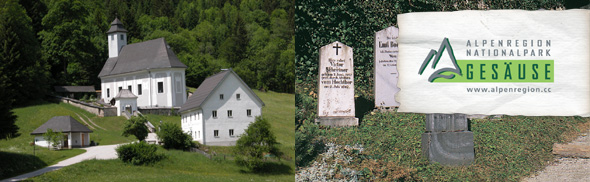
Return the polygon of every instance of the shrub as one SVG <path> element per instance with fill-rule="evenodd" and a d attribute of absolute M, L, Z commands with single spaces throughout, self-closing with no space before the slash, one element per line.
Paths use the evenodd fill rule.
<path fill-rule="evenodd" d="M 322 141 L 319 136 L 321 136 L 319 127 L 313 123 L 306 122 L 300 129 L 301 130 L 295 133 L 296 139 L 295 145 L 296 161 L 296 167 L 302 167 L 306 166 L 312 161 L 316 158 L 316 156 L 324 151 L 325 144 Z"/>
<path fill-rule="evenodd" d="M 143 141 L 148 135 L 149 130 L 145 124 L 147 121 L 146 117 L 140 116 L 132 116 L 129 120 L 125 121 L 122 135 L 126 137 L 130 135 L 134 135 L 138 140 Z"/>
<path fill-rule="evenodd" d="M 134 165 L 143 165 L 152 164 L 166 157 L 162 153 L 157 153 L 157 146 L 155 145 L 148 144 L 144 141 L 140 141 L 142 142 L 129 144 L 119 146 L 116 150 L 119 159 L 126 163 L 130 163 Z"/>
<path fill-rule="evenodd" d="M 164 123 L 160 125 L 160 129 L 157 133 L 159 139 L 164 143 L 163 147 L 167 149 L 172 149 L 187 150 L 193 145 L 191 136 L 183 132 L 180 126 L 177 125 L 172 123 Z"/>
<path fill-rule="evenodd" d="M 56 132 L 51 129 L 47 129 L 46 133 L 44 134 L 43 135 L 44 139 L 54 148 L 57 148 L 60 143 L 61 143 L 61 138 L 62 140 L 63 136 L 61 132 Z M 49 144 L 48 147 L 49 149 Z"/>
<path fill-rule="evenodd" d="M 234 149 L 235 159 L 236 163 L 241 166 L 245 166 L 251 170 L 256 171 L 260 171 L 264 168 L 266 164 L 263 160 L 264 154 L 273 154 L 277 157 L 279 157 L 283 154 L 278 149 L 278 143 L 274 135 L 270 129 L 270 124 L 260 116 L 256 118 L 255 122 L 250 124 L 246 130 L 244 134 L 242 134 L 238 140 Z"/>

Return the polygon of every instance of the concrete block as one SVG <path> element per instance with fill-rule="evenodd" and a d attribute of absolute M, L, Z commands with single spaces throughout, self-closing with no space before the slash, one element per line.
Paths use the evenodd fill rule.
<path fill-rule="evenodd" d="M 352 117 L 318 117 L 320 118 L 316 118 L 315 121 L 316 123 L 320 123 L 320 125 L 336 127 L 349 126 L 357 126 L 359 125 L 358 118 Z"/>
<path fill-rule="evenodd" d="M 473 133 L 468 131 L 463 131 L 461 132 L 445 132 L 423 133 L 422 136 L 422 150 L 423 156 L 428 158 L 431 163 L 437 162 L 443 165 L 459 166 L 460 165 L 470 165 L 474 160 L 474 142 Z"/>
<path fill-rule="evenodd" d="M 468 122 L 466 116 L 463 114 L 426 114 L 426 119 L 425 128 L 427 132 L 442 132 L 463 131 L 468 131 Z"/>

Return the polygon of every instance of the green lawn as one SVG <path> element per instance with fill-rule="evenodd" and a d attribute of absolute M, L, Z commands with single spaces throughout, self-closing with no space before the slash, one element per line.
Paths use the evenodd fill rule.
<path fill-rule="evenodd" d="M 231 155 L 231 147 L 209 146 L 209 152 L 220 154 L 211 160 L 199 154 L 172 150 L 168 151 L 161 149 L 169 158 L 150 166 L 134 166 L 125 164 L 118 160 L 99 160 L 85 161 L 54 172 L 47 173 L 32 180 L 39 181 L 117 181 L 125 181 L 129 180 L 136 181 L 294 181 L 295 158 L 294 146 L 294 110 L 294 95 L 271 92 L 256 92 L 266 105 L 263 109 L 263 115 L 272 125 L 272 130 L 280 143 L 280 149 L 287 155 L 279 162 L 273 162 L 267 173 L 262 174 L 247 172 L 247 168 L 237 166 L 230 156 L 223 160 L 224 155 Z M 160 120 L 164 122 L 172 122 L 180 125 L 180 116 L 146 115 L 147 119 L 157 127 Z"/>
<path fill-rule="evenodd" d="M 574 138 L 580 130 L 588 125 L 590 118 L 574 117 L 539 117 L 505 116 L 500 119 L 474 119 L 471 123 L 471 129 L 474 135 L 475 162 L 471 165 L 466 167 L 448 167 L 430 163 L 421 155 L 421 135 L 424 131 L 425 114 L 403 113 L 383 113 L 378 112 L 366 114 L 359 127 L 327 128 L 310 124 L 304 125 L 305 131 L 315 131 L 311 133 L 306 133 L 327 142 L 333 142 L 340 145 L 350 145 L 361 144 L 364 148 L 363 153 L 353 152 L 344 152 L 353 159 L 349 164 L 340 164 L 342 168 L 352 168 L 363 174 L 359 179 L 370 181 L 377 180 L 392 181 L 396 180 L 423 181 L 518 181 L 545 167 L 554 157 L 551 153 L 553 144 L 557 142 L 565 142 Z M 343 177 L 339 170 L 335 170 L 335 180 Z"/>
<path fill-rule="evenodd" d="M 107 130 L 95 128 L 90 135 L 91 140 L 97 142 L 101 145 L 124 143 L 132 141 L 132 137 L 121 137 L 122 124 L 126 119 L 123 117 L 109 117 L 101 118 L 93 114 L 81 109 L 65 103 L 44 103 L 27 107 L 17 108 L 13 110 L 17 118 L 16 124 L 19 128 L 20 136 L 7 140 L 0 140 L 0 159 L 3 159 L 0 163 L 0 178 L 15 176 L 22 173 L 28 172 L 50 165 L 52 165 L 60 161 L 85 152 L 85 150 L 79 149 L 68 149 L 57 151 L 52 151 L 36 146 L 36 156 L 33 156 L 33 147 L 28 144 L 33 141 L 34 137 L 30 133 L 51 118 L 55 116 L 61 116 L 68 115 L 80 121 L 76 113 L 87 116 L 95 123 Z"/>
<path fill-rule="evenodd" d="M 236 166 L 233 161 L 227 160 L 211 160 L 199 154 L 174 150 L 168 151 L 160 148 L 159 151 L 165 153 L 167 158 L 151 166 L 135 166 L 124 163 L 117 159 L 113 160 L 91 160 L 69 166 L 57 171 L 48 173 L 31 179 L 33 181 L 293 181 L 293 167 L 278 164 L 273 167 L 274 171 L 270 174 L 260 174 L 245 172 L 244 168 Z"/>

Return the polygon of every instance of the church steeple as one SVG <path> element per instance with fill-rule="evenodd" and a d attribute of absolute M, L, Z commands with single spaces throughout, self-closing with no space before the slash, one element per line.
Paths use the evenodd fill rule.
<path fill-rule="evenodd" d="M 118 20 L 120 19 L 116 18 L 115 19 L 111 24 L 111 25 L 110 29 L 106 32 L 107 34 L 109 50 L 109 58 L 116 57 L 118 57 L 120 51 L 121 51 L 122 47 L 126 45 L 127 43 L 127 38 L 126 34 L 127 30 L 124 29 L 123 24 Z"/>

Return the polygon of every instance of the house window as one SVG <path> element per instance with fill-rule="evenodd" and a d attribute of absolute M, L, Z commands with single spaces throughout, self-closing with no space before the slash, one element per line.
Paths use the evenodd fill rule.
<path fill-rule="evenodd" d="M 220 100 L 223 100 L 224 99 L 224 95 L 222 94 L 220 94 Z"/>
<path fill-rule="evenodd" d="M 142 95 L 142 85 L 140 84 L 137 85 L 138 95 Z"/>
<path fill-rule="evenodd" d="M 232 114 L 233 116 L 232 111 L 233 110 L 228 110 L 227 113 L 229 118 L 233 117 Z"/>
<path fill-rule="evenodd" d="M 158 93 L 164 93 L 163 84 L 163 82 L 158 82 Z"/>
<path fill-rule="evenodd" d="M 247 109 L 247 116 L 251 116 L 251 109 Z"/>
<path fill-rule="evenodd" d="M 241 96 L 240 98 L 240 94 L 236 94 L 236 99 L 239 100 L 240 100 Z"/>
<path fill-rule="evenodd" d="M 124 40 L 124 35 L 123 33 L 120 37 L 121 40 Z"/>
<path fill-rule="evenodd" d="M 114 40 L 114 36 L 116 35 L 111 35 L 111 40 Z"/>
<path fill-rule="evenodd" d="M 229 131 L 229 136 L 234 136 L 234 131 L 235 130 L 231 129 Z"/>
<path fill-rule="evenodd" d="M 213 118 L 217 118 L 217 111 L 215 110 L 211 112 L 213 113 L 212 114 Z"/>
<path fill-rule="evenodd" d="M 130 85 L 128 85 L 128 89 L 131 93 L 132 91 L 132 86 Z"/>
<path fill-rule="evenodd" d="M 111 97 L 110 96 L 110 89 L 107 88 L 107 98 Z"/>
<path fill-rule="evenodd" d="M 219 135 L 217 134 L 219 134 L 218 130 L 214 130 L 214 137 L 219 137 Z"/>
<path fill-rule="evenodd" d="M 200 131 L 198 131 L 197 138 L 200 138 Z"/>
<path fill-rule="evenodd" d="M 181 83 L 181 78 L 177 76 L 176 78 L 175 76 L 176 88 L 176 93 L 181 93 L 181 86 L 182 88 Z"/>
<path fill-rule="evenodd" d="M 122 87 L 118 87 L 118 91 L 119 93 L 122 89 Z"/>

